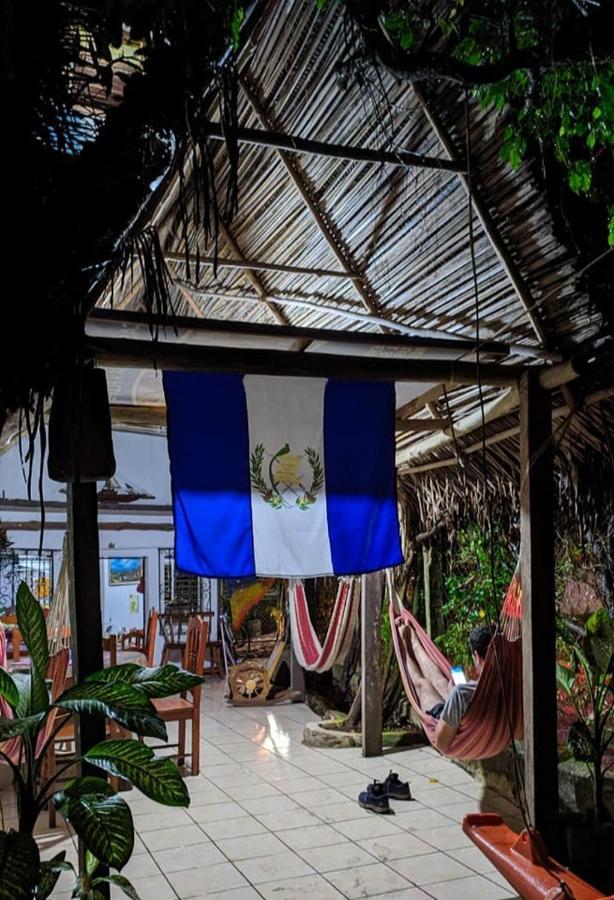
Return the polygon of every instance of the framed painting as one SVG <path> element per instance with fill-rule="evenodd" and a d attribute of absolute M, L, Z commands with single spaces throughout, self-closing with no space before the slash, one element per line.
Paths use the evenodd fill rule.
<path fill-rule="evenodd" d="M 127 558 L 114 557 L 109 559 L 108 570 L 108 580 L 110 586 L 115 586 L 135 583 L 139 583 L 143 577 L 143 557 Z"/>

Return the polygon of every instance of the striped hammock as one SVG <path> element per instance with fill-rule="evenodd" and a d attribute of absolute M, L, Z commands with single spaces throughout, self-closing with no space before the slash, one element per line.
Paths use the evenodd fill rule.
<path fill-rule="evenodd" d="M 499 755 L 515 739 L 521 739 L 523 731 L 521 621 L 521 595 L 518 569 L 506 593 L 497 631 L 491 643 L 470 705 L 450 748 L 445 755 L 459 759 L 483 759 Z M 438 700 L 444 702 L 453 685 L 451 665 L 413 615 L 406 609 L 397 610 L 391 601 L 389 609 L 393 641 L 405 690 L 412 707 L 420 719 L 428 739 L 433 745 L 438 720 L 426 712 Z"/>
<path fill-rule="evenodd" d="M 360 583 L 358 579 L 344 577 L 339 580 L 338 590 L 330 622 L 324 642 L 320 644 L 310 618 L 304 586 L 301 580 L 293 580 L 290 585 L 289 600 L 291 632 L 294 654 L 303 669 L 320 673 L 343 661 L 349 648 L 356 619 L 360 597 Z"/>

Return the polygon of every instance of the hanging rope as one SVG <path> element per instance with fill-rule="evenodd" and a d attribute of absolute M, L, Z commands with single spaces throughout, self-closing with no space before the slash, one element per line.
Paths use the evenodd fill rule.
<path fill-rule="evenodd" d="M 70 647 L 69 607 L 68 586 L 68 537 L 65 533 L 62 551 L 62 560 L 58 577 L 54 589 L 47 618 L 47 628 L 49 655 L 53 656 L 61 650 Z"/>
<path fill-rule="evenodd" d="M 310 618 L 306 595 L 302 581 L 298 580 L 291 581 L 289 593 L 289 602 L 292 640 L 295 656 L 303 669 L 320 673 L 327 671 L 334 665 L 343 661 L 348 652 L 357 615 L 360 596 L 360 579 L 345 577 L 340 579 L 331 619 L 323 644 L 320 643 Z"/>

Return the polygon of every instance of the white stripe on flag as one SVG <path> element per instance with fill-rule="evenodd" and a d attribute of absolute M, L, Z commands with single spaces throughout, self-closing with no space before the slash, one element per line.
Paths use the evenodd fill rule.
<path fill-rule="evenodd" d="M 314 464 L 324 466 L 323 423 L 325 379 L 261 376 L 245 376 L 244 383 L 247 404 L 250 462 L 254 462 L 254 454 L 261 454 L 261 489 L 252 482 L 251 499 L 256 574 L 269 576 L 329 574 L 333 572 L 328 530 L 325 483 L 312 495 L 310 491 L 314 476 Z"/>

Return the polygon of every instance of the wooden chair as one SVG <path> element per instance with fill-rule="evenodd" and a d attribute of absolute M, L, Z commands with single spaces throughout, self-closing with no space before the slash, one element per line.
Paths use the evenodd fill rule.
<path fill-rule="evenodd" d="M 144 646 L 144 654 L 146 658 L 148 667 L 153 667 L 154 663 L 155 651 L 158 628 L 159 614 L 155 609 L 151 609 L 149 615 L 146 634 Z"/>
<path fill-rule="evenodd" d="M 206 619 L 209 623 L 213 616 L 213 612 L 204 612 L 200 611 L 195 613 L 179 612 L 166 612 L 159 615 L 160 630 L 164 640 L 161 665 L 164 665 L 172 661 L 173 652 L 177 658 L 182 659 L 186 644 L 189 623 L 192 618 Z"/>
<path fill-rule="evenodd" d="M 112 667 L 117 665 L 117 638 L 114 633 L 102 638 L 103 652 L 108 654 L 108 662 L 106 658 L 104 663 L 105 667 Z"/>
<path fill-rule="evenodd" d="M 178 748 L 177 761 L 180 766 L 185 763 L 186 725 L 187 721 L 191 721 L 191 775 L 198 775 L 200 766 L 200 719 L 201 685 L 188 691 L 192 698 L 188 700 L 186 694 L 152 700 L 158 714 L 165 722 L 178 721 Z M 203 671 L 208 632 L 208 623 L 193 615 L 189 621 L 183 657 L 183 667 L 188 671 L 201 675 Z"/>
<path fill-rule="evenodd" d="M 7 614 L 2 617 L 3 624 L 7 627 L 7 652 L 10 658 L 14 661 L 19 660 L 21 656 L 27 656 L 28 652 L 20 632 L 17 626 L 17 617 L 15 613 Z"/>
<path fill-rule="evenodd" d="M 155 651 L 159 616 L 156 610 L 152 609 L 149 614 L 147 626 L 145 633 L 142 629 L 134 629 L 122 635 L 120 639 L 120 650 L 138 652 L 142 653 L 146 660 L 147 667 L 153 667 L 154 663 Z"/>
<path fill-rule="evenodd" d="M 119 649 L 122 651 L 127 651 L 144 652 L 144 645 L 145 641 L 143 629 L 138 629 L 134 628 L 129 631 L 124 633 L 119 636 Z"/>
<path fill-rule="evenodd" d="M 39 738 L 37 746 L 37 755 L 44 751 L 41 767 L 41 779 L 43 783 L 55 778 L 56 767 L 55 738 L 51 741 L 49 747 L 45 750 L 45 745 L 54 732 L 64 714 L 57 708 L 52 708 L 47 718 L 44 730 Z M 51 682 L 50 696 L 53 703 L 65 689 L 69 654 L 68 649 L 63 649 L 50 658 L 47 675 Z M 56 821 L 56 811 L 53 803 L 49 802 L 48 807 L 49 827 L 55 827 Z"/>

